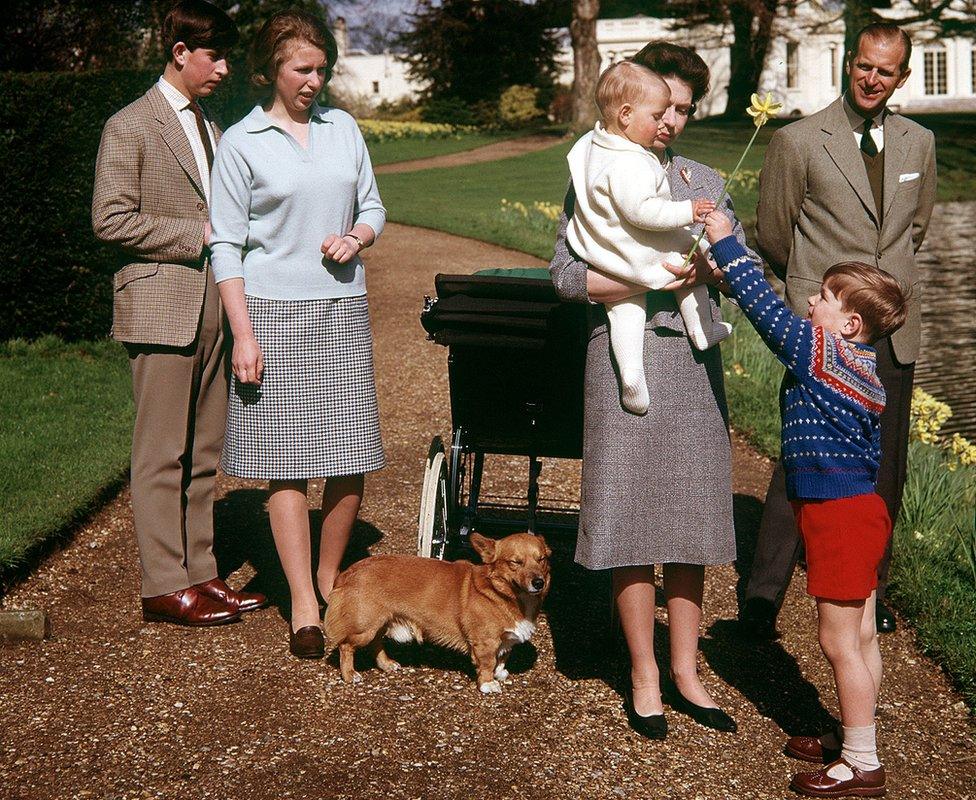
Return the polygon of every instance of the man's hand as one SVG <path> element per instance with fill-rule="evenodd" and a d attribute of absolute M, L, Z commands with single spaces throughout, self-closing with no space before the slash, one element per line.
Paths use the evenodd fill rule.
<path fill-rule="evenodd" d="M 732 234 L 732 223 L 724 212 L 717 210 L 713 210 L 707 216 L 705 220 L 705 230 L 708 240 L 712 245 Z"/>
<path fill-rule="evenodd" d="M 321 252 L 329 259 L 338 263 L 343 264 L 349 261 L 358 254 L 360 249 L 358 243 L 350 237 L 340 236 L 337 234 L 333 234 L 326 237 L 321 246 Z"/>
<path fill-rule="evenodd" d="M 260 385 L 263 377 L 264 364 L 262 351 L 257 341 L 253 336 L 236 338 L 235 336 L 232 354 L 232 369 L 235 376 L 241 383 Z"/>
<path fill-rule="evenodd" d="M 204 245 L 209 246 L 211 242 L 212 236 L 212 228 L 211 224 L 208 219 L 204 224 Z"/>

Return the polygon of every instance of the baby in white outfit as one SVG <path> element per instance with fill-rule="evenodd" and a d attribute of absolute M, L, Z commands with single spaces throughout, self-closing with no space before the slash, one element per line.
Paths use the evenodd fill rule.
<path fill-rule="evenodd" d="M 650 148 L 670 102 L 670 90 L 665 81 L 649 69 L 631 62 L 619 62 L 602 73 L 596 92 L 602 120 L 573 146 L 568 158 L 576 199 L 575 210 L 567 228 L 567 240 L 575 252 L 596 270 L 658 291 L 676 278 L 662 264 L 666 261 L 680 268 L 695 242 L 688 226 L 703 219 L 716 205 L 708 199 L 673 201 L 665 169 Z M 635 414 L 645 414 L 650 404 L 644 370 L 643 346 L 647 299 L 643 293 L 607 304 L 611 346 L 620 373 L 622 405 Z M 731 325 L 713 320 L 706 286 L 674 290 L 690 342 L 699 350 L 707 349 L 731 334 Z"/>

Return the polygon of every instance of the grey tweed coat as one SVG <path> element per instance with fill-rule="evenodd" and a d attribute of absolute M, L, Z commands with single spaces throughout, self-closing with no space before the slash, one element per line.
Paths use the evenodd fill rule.
<path fill-rule="evenodd" d="M 591 305 L 591 328 L 585 373 L 584 428 L 581 507 L 576 561 L 590 570 L 671 562 L 710 566 L 734 561 L 736 553 L 732 514 L 731 456 L 722 365 L 719 345 L 701 353 L 690 345 L 672 292 L 648 292 L 644 355 L 651 407 L 645 416 L 632 415 L 621 408 L 617 377 L 610 346 L 606 316 L 602 305 Z M 565 236 L 568 216 L 573 212 L 575 196 L 571 185 L 564 204 L 550 272 L 559 297 L 568 302 L 588 302 L 585 265 L 568 247 Z M 718 196 L 723 181 L 714 169 L 674 154 L 666 167 L 674 200 Z M 735 236 L 745 245 L 744 234 L 729 197 L 721 207 L 733 221 Z"/>

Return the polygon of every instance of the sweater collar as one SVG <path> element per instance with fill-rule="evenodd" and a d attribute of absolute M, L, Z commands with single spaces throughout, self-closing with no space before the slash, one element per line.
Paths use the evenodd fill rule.
<path fill-rule="evenodd" d="M 244 118 L 243 122 L 245 130 L 249 133 L 256 133 L 271 129 L 280 129 L 279 125 L 272 120 L 260 105 L 256 105 Z M 310 121 L 328 123 L 332 122 L 328 117 L 329 107 L 313 103 L 310 109 Z"/>

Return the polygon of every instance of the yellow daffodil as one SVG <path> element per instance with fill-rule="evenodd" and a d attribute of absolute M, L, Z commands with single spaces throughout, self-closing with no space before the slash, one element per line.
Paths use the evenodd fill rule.
<path fill-rule="evenodd" d="M 773 102 L 771 93 L 767 92 L 764 99 L 754 92 L 751 96 L 751 106 L 747 109 L 747 113 L 753 117 L 755 126 L 758 128 L 765 124 L 771 118 L 776 117 L 778 113 L 782 108 L 782 103 Z"/>

